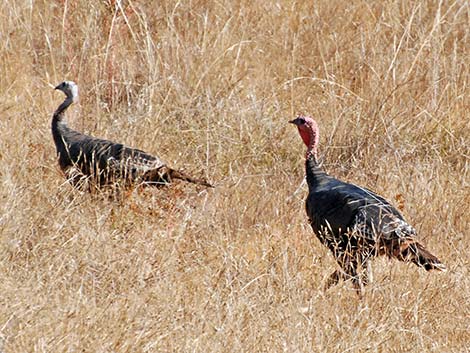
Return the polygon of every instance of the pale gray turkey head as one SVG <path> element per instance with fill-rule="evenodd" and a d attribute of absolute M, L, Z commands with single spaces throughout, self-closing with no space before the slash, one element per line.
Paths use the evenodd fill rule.
<path fill-rule="evenodd" d="M 64 81 L 54 88 L 63 92 L 64 92 L 67 97 L 72 99 L 75 103 L 78 99 L 78 87 L 76 83 L 72 81 Z"/>

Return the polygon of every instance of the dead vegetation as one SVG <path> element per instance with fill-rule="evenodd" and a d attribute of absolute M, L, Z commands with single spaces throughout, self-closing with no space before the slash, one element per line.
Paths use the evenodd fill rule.
<path fill-rule="evenodd" d="M 469 228 L 470 48 L 470 10 L 466 1 L 394 2 L 325 1 L 307 2 L 109 1 L 12 1 L 0 3 L 0 273 L 0 350 L 7 352 L 152 352 L 156 351 L 423 352 L 462 352 L 468 349 L 470 320 Z M 321 289 L 335 262 L 309 229 L 303 207 L 305 189 L 294 195 L 304 175 L 304 145 L 287 121 L 300 111 L 314 116 L 321 126 L 320 153 L 326 170 L 338 177 L 364 185 L 393 200 L 419 232 L 421 240 L 449 267 L 446 274 L 427 273 L 409 265 L 382 259 L 373 262 L 374 281 L 360 301 L 349 283 L 342 283 L 326 292 Z M 140 148 L 163 157 L 169 164 L 203 175 L 217 185 L 213 191 L 180 184 L 161 190 L 136 190 L 122 198 L 82 193 L 70 187 L 59 172 L 50 130 L 51 115 L 63 98 L 50 87 L 66 79 L 76 80 L 81 90 L 81 103 L 69 112 L 69 124 L 78 130 Z"/>

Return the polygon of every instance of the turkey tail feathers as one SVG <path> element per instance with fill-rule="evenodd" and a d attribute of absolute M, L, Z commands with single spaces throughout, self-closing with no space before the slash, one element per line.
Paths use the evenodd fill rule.
<path fill-rule="evenodd" d="M 170 169 L 169 172 L 170 180 L 174 179 L 178 179 L 182 180 L 196 184 L 202 185 L 204 186 L 213 188 L 214 186 L 210 184 L 206 181 L 202 179 L 193 178 L 181 172 L 176 170 Z"/>
<path fill-rule="evenodd" d="M 433 270 L 446 271 L 446 267 L 439 259 L 424 248 L 424 246 L 417 242 L 415 242 L 410 244 L 400 253 L 399 260 L 407 262 L 413 262 L 418 266 L 422 267 L 428 271 Z"/>

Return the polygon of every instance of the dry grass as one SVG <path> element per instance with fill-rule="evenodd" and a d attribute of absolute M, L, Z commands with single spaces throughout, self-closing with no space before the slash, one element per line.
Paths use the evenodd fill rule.
<path fill-rule="evenodd" d="M 229 1 L 36 1 L 6 0 L 0 3 L 0 274 L 0 352 L 152 352 L 156 351 L 235 352 L 465 352 L 470 341 L 469 221 L 470 11 L 467 1 L 328 1 L 303 2 Z M 395 202 L 418 230 L 424 243 L 449 266 L 448 273 L 427 273 L 411 265 L 380 259 L 373 262 L 374 280 L 360 301 L 350 283 L 342 283 L 326 292 L 321 289 L 325 279 L 335 266 L 331 255 L 318 243 L 308 226 L 303 207 L 306 189 L 294 194 L 303 177 L 304 147 L 294 128 L 286 123 L 297 111 L 314 115 L 322 128 L 321 151 L 328 173 L 376 190 Z M 83 194 L 71 188 L 59 173 L 49 126 L 52 113 L 64 97 L 49 86 L 73 78 L 81 88 L 81 103 L 69 112 L 69 125 L 88 133 L 121 141 L 159 155 L 171 164 L 215 182 L 218 188 L 209 191 L 180 183 L 167 189 L 138 191 L 118 202 L 108 195 Z"/>

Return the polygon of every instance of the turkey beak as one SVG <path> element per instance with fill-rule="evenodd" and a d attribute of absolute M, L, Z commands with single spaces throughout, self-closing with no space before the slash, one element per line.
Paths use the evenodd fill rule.
<path fill-rule="evenodd" d="M 288 122 L 298 126 L 299 124 L 300 126 L 300 123 L 299 118 L 298 118 L 291 120 Z"/>

